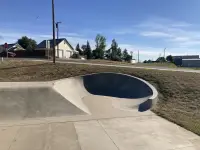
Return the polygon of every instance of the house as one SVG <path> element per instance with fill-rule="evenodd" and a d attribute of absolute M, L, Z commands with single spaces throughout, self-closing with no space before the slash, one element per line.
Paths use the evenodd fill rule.
<path fill-rule="evenodd" d="M 61 58 L 70 58 L 75 52 L 76 54 L 76 52 L 69 42 L 64 38 L 60 38 L 62 39 L 56 39 L 55 52 L 56 57 Z M 48 49 L 52 51 L 53 47 L 53 40 L 51 39 L 49 40 L 45 40 L 38 44 L 37 48 L 35 49 L 38 50 L 47 49 L 48 51 Z"/>
<path fill-rule="evenodd" d="M 8 46 L 7 51 L 12 52 L 23 50 L 26 50 L 24 48 L 17 43 L 13 44 L 8 44 Z M 0 45 L 0 53 L 4 51 L 6 51 L 4 47 L 4 43 L 3 45 Z"/>

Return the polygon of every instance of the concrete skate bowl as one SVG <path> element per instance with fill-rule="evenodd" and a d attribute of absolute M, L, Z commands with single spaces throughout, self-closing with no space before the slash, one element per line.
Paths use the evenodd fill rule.
<path fill-rule="evenodd" d="M 157 99 L 157 92 L 155 88 L 147 82 L 141 79 L 131 76 L 122 74 L 106 73 L 100 73 L 98 74 L 92 74 L 88 75 L 69 78 L 54 81 L 46 82 L 7 82 L 9 83 L 4 82 L 0 83 L 0 124 L 3 122 L 27 120 L 32 119 L 46 119 L 66 117 L 73 118 L 78 117 L 95 117 L 100 115 L 104 117 L 110 114 L 113 114 L 117 116 L 127 112 L 120 110 L 137 110 L 141 112 L 145 111 L 151 108 L 156 103 Z M 95 102 L 104 102 L 99 105 Z M 103 110 L 105 113 L 101 115 Z"/>
<path fill-rule="evenodd" d="M 69 101 L 77 107 L 86 113 L 90 114 L 90 110 L 87 107 L 82 100 L 84 97 L 94 95 L 102 96 L 102 101 L 104 97 L 108 97 L 112 99 L 112 107 L 123 110 L 133 110 L 138 109 L 139 112 L 143 112 L 148 110 L 156 104 L 158 95 L 157 91 L 152 85 L 145 81 L 141 79 L 129 75 L 112 73 L 100 73 L 98 74 L 93 74 L 76 77 L 61 80 L 54 83 L 54 89 Z"/>

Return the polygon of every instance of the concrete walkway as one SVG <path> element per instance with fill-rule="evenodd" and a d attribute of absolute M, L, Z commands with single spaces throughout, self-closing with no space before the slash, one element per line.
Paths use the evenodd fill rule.
<path fill-rule="evenodd" d="M 149 112 L 151 115 L 143 115 L 141 114 L 136 117 L 113 118 L 107 119 L 102 119 L 82 121 L 64 122 L 57 122 L 29 125 L 7 126 L 0 126 L 0 150 L 200 150 L 200 137 L 192 133 Z"/>
<path fill-rule="evenodd" d="M 136 110 L 130 112 L 117 109 L 112 107 L 110 99 L 103 99 L 100 97 L 87 97 L 83 100 L 93 115 L 84 115 L 68 116 L 49 118 L 42 118 L 22 120 L 11 122 L 5 122 L 0 124 L 0 150 L 200 150 L 200 137 L 156 115 L 150 111 L 143 112 L 141 113 Z"/>

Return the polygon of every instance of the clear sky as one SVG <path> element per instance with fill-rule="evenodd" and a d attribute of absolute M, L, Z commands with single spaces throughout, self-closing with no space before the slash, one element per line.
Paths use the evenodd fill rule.
<path fill-rule="evenodd" d="M 133 51 L 136 57 L 136 51 L 140 49 L 141 59 L 154 59 L 160 55 L 163 55 L 163 49 L 166 48 L 166 54 L 178 55 L 179 54 L 200 54 L 200 0 L 97 0 L 55 0 L 56 21 L 61 21 L 60 30 L 60 37 L 65 37 L 74 46 L 78 43 L 85 44 L 88 39 L 93 47 L 95 45 L 94 40 L 95 36 L 99 33 L 103 35 L 107 38 L 107 44 L 109 48 L 112 38 L 116 39 L 121 48 L 126 48 L 130 51 Z M 0 43 L 8 42 L 9 43 L 16 42 L 18 38 L 25 35 L 35 39 L 38 43 L 42 40 L 51 38 L 52 31 L 51 12 L 51 0 L 1 0 L 0 17 Z"/>

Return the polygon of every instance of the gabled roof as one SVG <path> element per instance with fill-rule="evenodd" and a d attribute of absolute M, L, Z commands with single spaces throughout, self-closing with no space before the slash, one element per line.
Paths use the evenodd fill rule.
<path fill-rule="evenodd" d="M 18 43 L 14 43 L 12 44 L 8 44 L 8 50 L 12 49 L 13 48 L 15 47 L 13 46 L 17 46 L 23 50 L 25 49 L 20 45 Z M 1 46 L 0 44 L 0 49 L 2 49 L 2 47 L 4 51 L 4 44 L 2 44 Z"/>
<path fill-rule="evenodd" d="M 46 41 L 50 41 L 50 48 L 53 48 L 53 39 L 48 39 L 50 40 L 44 40 L 36 46 L 38 47 L 36 48 L 46 48 L 47 46 L 46 45 Z M 74 49 L 71 45 L 67 40 L 66 38 L 59 38 L 61 39 L 56 39 L 56 45 L 54 46 L 56 46 L 62 42 L 63 41 L 65 41 L 72 50 L 74 50 Z"/>

